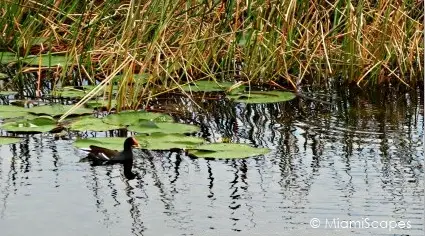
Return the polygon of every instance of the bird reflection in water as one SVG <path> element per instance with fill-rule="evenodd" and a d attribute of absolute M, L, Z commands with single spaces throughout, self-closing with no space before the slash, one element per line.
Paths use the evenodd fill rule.
<path fill-rule="evenodd" d="M 107 165 L 118 164 L 122 164 L 124 169 L 123 173 L 126 178 L 130 180 L 134 179 L 139 175 L 132 172 L 133 164 L 133 152 L 132 148 L 139 145 L 137 141 L 132 137 L 128 137 L 124 142 L 124 150 L 120 152 L 113 150 L 93 145 L 90 145 L 88 150 L 84 150 L 88 152 L 87 157 L 79 161 L 81 162 L 88 161 L 92 166 Z"/>

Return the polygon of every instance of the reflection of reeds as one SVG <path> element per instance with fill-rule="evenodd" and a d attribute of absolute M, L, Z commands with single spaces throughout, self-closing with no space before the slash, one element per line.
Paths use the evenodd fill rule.
<path fill-rule="evenodd" d="M 188 98 L 176 99 L 176 106 L 186 107 L 191 111 L 178 118 L 203 126 L 202 134 L 215 141 L 216 137 L 229 137 L 232 141 L 243 142 L 273 148 L 273 153 L 266 156 L 241 160 L 191 160 L 185 155 L 162 153 L 149 158 L 139 156 L 134 167 L 143 175 L 141 179 L 122 183 L 114 169 L 88 169 L 72 168 L 78 158 L 72 155 L 72 150 L 63 147 L 68 144 L 43 138 L 29 138 L 25 143 L 13 144 L 0 161 L 0 199 L 1 203 L 0 216 L 7 216 L 23 208 L 16 208 L 20 201 L 43 205 L 49 197 L 62 197 L 71 204 L 69 190 L 80 193 L 83 208 L 92 200 L 94 207 L 87 208 L 87 213 L 100 218 L 97 222 L 108 227 L 107 231 L 124 226 L 135 235 L 152 232 L 156 233 L 163 228 L 185 233 L 195 232 L 208 226 L 214 226 L 219 230 L 242 229 L 249 234 L 249 227 L 265 225 L 263 213 L 281 221 L 277 227 L 296 227 L 305 228 L 305 220 L 314 214 L 348 214 L 372 210 L 384 215 L 392 214 L 396 217 L 410 217 L 419 233 L 422 226 L 419 216 L 423 211 L 423 154 L 422 150 L 423 116 L 418 110 L 423 109 L 423 91 L 379 92 L 353 88 L 340 90 L 334 94 L 307 94 L 312 97 L 330 102 L 333 106 L 299 98 L 286 103 L 254 105 L 236 104 L 226 101 L 199 102 L 200 108 Z M 196 220 L 210 215 L 206 223 Z M 93 195 L 85 195 L 87 188 Z M 81 185 L 81 175 L 86 185 Z M 57 177 L 51 181 L 52 174 Z M 25 196 L 29 192 L 31 197 Z"/>
<path fill-rule="evenodd" d="M 272 149 L 281 148 L 287 154 L 301 151 L 295 149 L 302 148 L 296 142 L 300 134 L 294 131 L 298 129 L 306 136 L 302 139 L 311 141 L 311 146 L 318 149 L 311 150 L 313 154 L 321 155 L 323 151 L 320 142 L 316 143 L 317 139 L 324 139 L 328 142 L 338 142 L 342 139 L 347 139 L 346 146 L 356 145 L 355 141 L 364 144 L 381 140 L 398 139 L 403 136 L 408 140 L 413 140 L 414 128 L 420 126 L 423 95 L 420 90 L 405 90 L 386 89 L 381 91 L 354 88 L 350 89 L 340 89 L 332 94 L 309 94 L 309 97 L 318 98 L 314 100 L 300 98 L 284 103 L 254 105 L 250 104 L 235 104 L 225 100 L 213 101 L 204 104 L 199 103 L 202 107 L 198 108 L 188 99 L 184 102 L 185 106 L 190 112 L 180 114 L 177 119 L 183 122 L 195 124 L 201 127 L 203 137 L 210 141 L 214 142 L 227 137 L 233 142 L 251 143 L 255 146 L 264 146 Z M 325 103 L 321 103 L 317 100 L 325 100 Z M 181 101 L 177 100 L 176 107 Z M 414 152 L 413 147 L 409 152 Z M 193 117 L 192 113 L 198 114 Z M 351 140 L 354 136 L 356 140 Z"/>

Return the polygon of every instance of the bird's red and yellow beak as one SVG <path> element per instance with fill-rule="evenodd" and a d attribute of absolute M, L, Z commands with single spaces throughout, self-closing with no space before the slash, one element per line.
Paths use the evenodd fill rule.
<path fill-rule="evenodd" d="M 135 147 L 139 147 L 140 149 L 140 145 L 134 137 L 132 138 L 133 142 L 133 145 L 131 146 Z"/>

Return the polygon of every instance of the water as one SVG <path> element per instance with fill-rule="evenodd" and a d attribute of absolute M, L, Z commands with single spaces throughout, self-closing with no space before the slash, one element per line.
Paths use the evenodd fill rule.
<path fill-rule="evenodd" d="M 55 140 L 49 135 L 33 135 L 18 145 L 0 146 L 0 226 L 2 236 L 25 235 L 275 235 L 423 235 L 424 210 L 423 91 L 411 91 L 407 93 L 384 92 L 373 95 L 353 90 L 341 92 L 315 93 L 314 97 L 331 102 L 332 106 L 309 100 L 297 99 L 288 103 L 261 105 L 248 105 L 209 101 L 200 104 L 198 109 L 190 100 L 181 98 L 160 103 L 175 113 L 178 120 L 202 126 L 202 131 L 199 135 L 210 141 L 229 140 L 273 149 L 269 155 L 241 160 L 215 160 L 191 159 L 181 153 L 151 152 L 152 158 L 147 158 L 146 154 L 136 151 L 135 170 L 141 174 L 142 179 L 127 181 L 123 178 L 121 166 L 91 167 L 86 163 L 78 163 L 83 154 L 71 146 L 72 141 Z M 351 229 L 346 225 L 353 220 Z M 183 106 L 191 108 L 182 111 Z"/>

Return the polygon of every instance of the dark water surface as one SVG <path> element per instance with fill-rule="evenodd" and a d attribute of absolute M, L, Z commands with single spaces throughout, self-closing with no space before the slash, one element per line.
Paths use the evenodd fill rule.
<path fill-rule="evenodd" d="M 0 227 L 2 236 L 31 235 L 236 235 L 423 235 L 424 211 L 423 91 L 411 91 L 406 93 L 384 92 L 371 96 L 365 92 L 348 90 L 343 92 L 316 93 L 314 97 L 334 104 L 330 105 L 304 99 L 297 99 L 288 103 L 255 105 L 237 104 L 226 101 L 204 100 L 198 109 L 189 99 L 180 98 L 172 101 L 164 101 L 164 106 L 176 112 L 186 107 L 177 117 L 180 121 L 201 126 L 203 130 L 198 134 L 210 141 L 229 140 L 272 149 L 271 154 L 242 160 L 193 160 L 181 153 L 159 152 L 151 153 L 153 159 L 136 149 L 135 169 L 141 174 L 142 179 L 126 181 L 122 175 L 121 166 L 95 167 L 77 161 L 84 156 L 71 145 L 72 141 L 54 140 L 51 135 L 32 135 L 19 144 L 0 147 Z M 348 220 L 357 222 L 347 230 Z M 320 220 L 320 225 L 316 230 L 309 223 L 317 225 Z M 97 137 L 106 135 L 98 132 Z"/>

